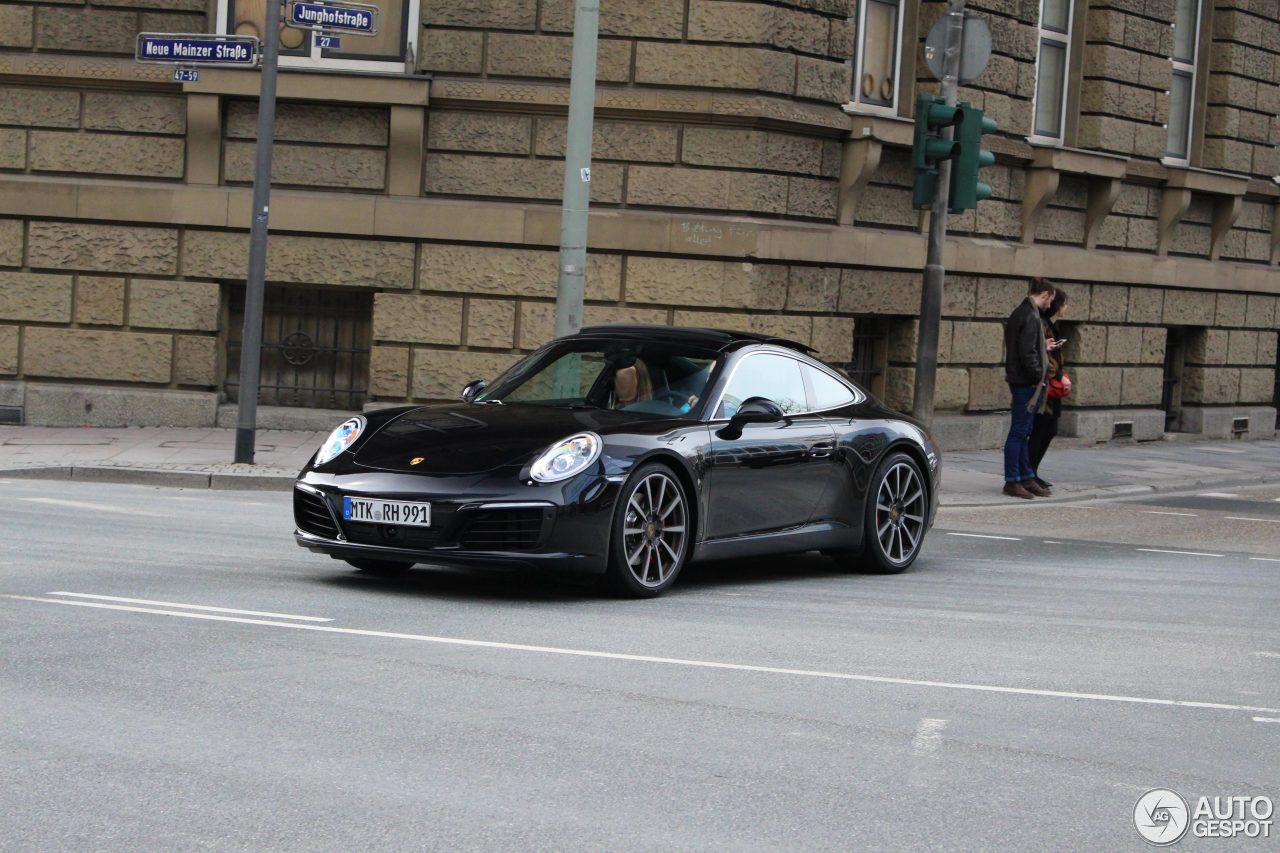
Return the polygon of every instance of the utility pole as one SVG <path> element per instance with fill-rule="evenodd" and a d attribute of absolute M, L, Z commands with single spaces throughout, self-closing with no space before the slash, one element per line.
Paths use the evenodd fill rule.
<path fill-rule="evenodd" d="M 238 415 L 234 462 L 249 464 L 254 462 L 257 405 L 259 390 L 269 206 L 274 132 L 281 12 L 281 0 L 266 0 L 264 26 L 261 86 L 259 103 L 250 247 L 240 365 Z"/>
<path fill-rule="evenodd" d="M 937 367 L 938 343 L 945 271 L 943 263 L 943 253 L 946 234 L 951 170 L 950 159 L 939 162 L 937 181 L 930 214 L 927 257 L 922 289 L 912 416 L 927 426 L 932 426 Z M 957 104 L 964 21 L 964 0 L 948 0 L 946 15 L 946 35 L 941 83 L 941 95 L 946 105 L 953 107 Z M 945 139 L 953 139 L 954 128 L 948 127 L 942 132 Z"/>
<path fill-rule="evenodd" d="M 555 310 L 555 336 L 560 337 L 576 333 L 582 327 L 590 186 L 590 174 L 596 77 L 599 0 L 578 0 L 575 11 L 562 210 L 562 219 L 557 296 Z"/>

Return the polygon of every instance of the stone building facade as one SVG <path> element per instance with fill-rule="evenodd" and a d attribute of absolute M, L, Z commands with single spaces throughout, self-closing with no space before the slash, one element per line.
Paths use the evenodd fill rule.
<path fill-rule="evenodd" d="M 1273 0 L 969 0 L 993 33 L 992 62 L 961 94 L 999 122 L 991 200 L 951 219 L 936 405 L 944 446 L 998 445 L 1008 397 L 1001 366 L 1001 324 L 1034 274 L 1055 277 L 1071 293 L 1067 354 L 1076 385 L 1063 426 L 1077 436 L 1154 438 L 1167 430 L 1260 437 L 1274 432 L 1280 288 L 1280 157 L 1280 6 Z M 921 44 L 946 4 L 906 0 L 602 0 L 586 320 L 734 327 L 796 338 L 849 370 L 894 406 L 910 409 L 926 219 L 910 206 L 912 110 L 916 94 L 936 90 Z M 262 409 L 265 425 L 305 423 L 307 412 L 453 398 L 468 379 L 492 376 L 552 335 L 574 0 L 378 0 L 385 27 L 375 44 L 328 52 L 286 29 L 276 137 Z M 197 83 L 171 83 L 171 69 L 132 61 L 137 32 L 261 32 L 260 0 L 24 0 L 0 3 L 0 419 L 35 424 L 209 424 L 234 421 L 258 86 L 256 72 L 204 68 Z"/>

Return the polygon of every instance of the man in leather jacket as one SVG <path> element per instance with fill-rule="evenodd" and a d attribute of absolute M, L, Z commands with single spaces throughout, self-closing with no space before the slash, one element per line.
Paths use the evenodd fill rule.
<path fill-rule="evenodd" d="M 1030 280 L 1027 298 L 1013 310 L 1004 327 L 1006 380 L 1009 384 L 1012 398 L 1011 424 L 1004 448 L 1005 486 L 1004 495 L 1028 499 L 1037 496 L 1046 496 L 1051 493 L 1035 481 L 1035 472 L 1030 464 L 1029 441 L 1036 412 L 1040 405 L 1045 389 L 1048 360 L 1041 311 L 1048 307 L 1054 296 L 1054 286 L 1046 279 L 1037 277 Z"/>

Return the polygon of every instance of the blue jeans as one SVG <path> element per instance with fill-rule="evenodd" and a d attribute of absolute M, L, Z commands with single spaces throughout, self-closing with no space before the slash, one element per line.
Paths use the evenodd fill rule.
<path fill-rule="evenodd" d="M 1011 425 L 1004 448 L 1004 459 L 1005 479 L 1007 483 L 1021 482 L 1037 476 L 1030 462 L 1029 441 L 1034 423 L 1034 413 L 1026 410 L 1037 389 L 1034 385 L 1010 384 L 1012 399 Z"/>

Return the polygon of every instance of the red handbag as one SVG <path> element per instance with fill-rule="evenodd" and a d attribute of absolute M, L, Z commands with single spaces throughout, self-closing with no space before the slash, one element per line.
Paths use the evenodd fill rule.
<path fill-rule="evenodd" d="M 1063 399 L 1069 396 L 1072 386 L 1070 378 L 1067 371 L 1063 369 L 1060 377 L 1051 378 L 1048 383 L 1047 393 L 1048 399 Z"/>

